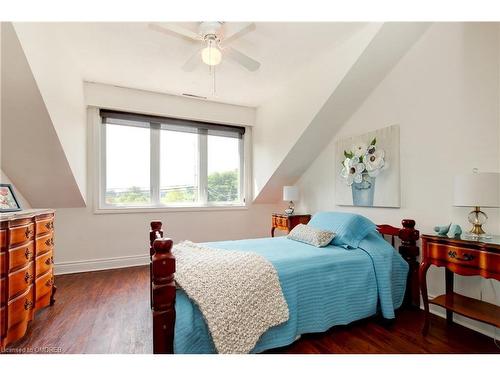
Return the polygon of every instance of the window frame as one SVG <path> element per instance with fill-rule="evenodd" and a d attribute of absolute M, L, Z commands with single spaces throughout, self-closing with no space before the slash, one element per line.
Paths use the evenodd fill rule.
<path fill-rule="evenodd" d="M 208 180 L 206 171 L 208 164 L 208 134 L 198 134 L 198 152 L 199 158 L 204 158 L 205 162 L 198 162 L 198 168 L 203 165 L 205 170 L 198 174 L 198 187 L 200 194 L 201 202 L 197 201 L 193 204 L 165 204 L 160 202 L 160 127 L 150 126 L 150 167 L 151 203 L 144 205 L 131 205 L 123 206 L 107 204 L 105 200 L 106 184 L 106 127 L 103 123 L 99 108 L 89 108 L 89 118 L 93 119 L 92 124 L 95 161 L 95 185 L 94 213 L 126 213 L 149 212 L 190 211 L 219 210 L 236 210 L 248 208 L 249 180 L 249 158 L 251 129 L 245 125 L 245 132 L 239 140 L 238 144 L 240 161 L 239 165 L 240 171 L 239 185 L 240 201 L 227 203 L 215 202 L 208 202 L 207 186 Z M 219 124 L 222 125 L 231 125 L 233 124 Z M 211 122 L 214 126 L 218 124 Z"/>

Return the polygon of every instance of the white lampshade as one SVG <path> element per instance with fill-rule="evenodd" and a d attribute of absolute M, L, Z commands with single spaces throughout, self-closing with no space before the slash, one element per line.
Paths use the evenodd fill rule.
<path fill-rule="evenodd" d="M 500 207 L 500 173 L 470 173 L 455 176 L 454 185 L 454 206 L 469 207 Z"/>
<path fill-rule="evenodd" d="M 284 186 L 283 189 L 283 200 L 286 201 L 298 201 L 299 197 L 299 190 L 297 186 Z"/>

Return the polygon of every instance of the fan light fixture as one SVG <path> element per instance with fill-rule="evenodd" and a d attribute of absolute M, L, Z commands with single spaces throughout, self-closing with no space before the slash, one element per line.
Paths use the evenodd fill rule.
<path fill-rule="evenodd" d="M 220 63 L 222 59 L 222 55 L 219 49 L 217 48 L 215 40 L 209 38 L 207 47 L 203 49 L 201 54 L 202 56 L 202 61 L 206 64 L 210 66 L 214 66 L 220 64 Z"/>

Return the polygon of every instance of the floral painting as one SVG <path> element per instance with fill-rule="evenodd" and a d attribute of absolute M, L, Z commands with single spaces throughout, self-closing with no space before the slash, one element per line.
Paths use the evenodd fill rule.
<path fill-rule="evenodd" d="M 0 212 L 4 212 L 17 211 L 21 209 L 10 184 L 0 184 Z"/>
<path fill-rule="evenodd" d="M 399 126 L 395 125 L 358 136 L 337 141 L 335 145 L 336 161 L 336 179 L 335 190 L 336 204 L 343 205 L 374 207 L 400 207 L 399 143 Z"/>

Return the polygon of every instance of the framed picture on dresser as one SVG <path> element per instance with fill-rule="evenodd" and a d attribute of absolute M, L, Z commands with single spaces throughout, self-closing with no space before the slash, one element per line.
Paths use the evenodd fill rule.
<path fill-rule="evenodd" d="M 0 212 L 7 212 L 20 211 L 21 207 L 15 195 L 13 188 L 11 184 L 0 184 Z"/>

